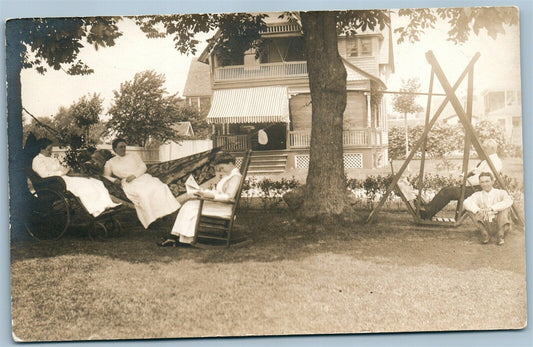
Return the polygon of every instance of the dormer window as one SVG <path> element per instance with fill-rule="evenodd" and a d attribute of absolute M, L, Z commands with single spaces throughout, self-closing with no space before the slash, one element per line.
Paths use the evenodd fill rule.
<path fill-rule="evenodd" d="M 372 48 L 372 38 L 349 38 L 346 40 L 347 48 L 347 53 L 348 57 L 356 57 L 371 56 L 373 55 Z"/>

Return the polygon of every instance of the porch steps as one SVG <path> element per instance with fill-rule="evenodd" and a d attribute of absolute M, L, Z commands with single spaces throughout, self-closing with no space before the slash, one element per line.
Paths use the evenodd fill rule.
<path fill-rule="evenodd" d="M 264 175 L 284 173 L 287 162 L 287 154 L 283 151 L 254 151 L 251 160 L 248 171 L 248 174 L 253 175 Z"/>

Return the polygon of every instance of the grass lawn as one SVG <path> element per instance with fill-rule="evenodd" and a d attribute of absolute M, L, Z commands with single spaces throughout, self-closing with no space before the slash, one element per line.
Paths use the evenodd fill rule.
<path fill-rule="evenodd" d="M 520 329 L 526 324 L 525 242 L 523 230 L 513 229 L 502 246 L 480 245 L 470 221 L 459 228 L 431 228 L 414 226 L 406 213 L 381 212 L 373 225 L 356 224 L 340 226 L 294 224 L 288 212 L 243 210 L 238 214 L 237 229 L 253 241 L 244 246 L 218 250 L 203 250 L 186 247 L 160 249 L 154 243 L 170 229 L 172 218 L 158 222 L 147 231 L 143 231 L 132 213 L 122 215 L 126 231 L 122 236 L 95 243 L 83 235 L 67 235 L 56 242 L 14 241 L 11 247 L 11 275 L 13 331 L 17 338 L 26 341 L 192 337 L 205 336 L 304 334 L 368 332 L 503 329 Z M 362 221 L 368 212 L 357 212 Z"/>

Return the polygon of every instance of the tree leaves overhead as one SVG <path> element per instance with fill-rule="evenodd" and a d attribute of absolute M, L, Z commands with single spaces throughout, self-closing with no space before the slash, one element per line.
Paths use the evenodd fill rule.
<path fill-rule="evenodd" d="M 496 39 L 498 35 L 505 32 L 503 25 L 514 25 L 518 24 L 518 10 L 514 7 L 474 7 L 470 8 L 406 9 L 399 10 L 398 15 L 409 18 L 409 23 L 403 27 L 396 28 L 394 32 L 399 34 L 398 43 L 406 41 L 413 42 L 419 41 L 421 36 L 427 28 L 433 28 L 438 19 L 445 21 L 449 24 L 448 39 L 456 44 L 464 42 L 469 39 L 471 32 L 478 35 L 481 30 L 486 30 L 488 35 L 493 39 Z"/>
<path fill-rule="evenodd" d="M 267 28 L 263 20 L 267 14 L 233 13 L 227 14 L 193 14 L 162 16 L 135 16 L 135 21 L 148 38 L 157 38 L 169 35 L 173 37 L 176 49 L 183 54 L 196 54 L 199 41 L 194 38 L 197 33 L 208 33 L 217 30 L 217 34 L 208 40 L 209 49 L 215 49 L 216 53 L 221 60 L 227 62 L 242 57 L 243 53 L 252 47 L 260 51 L 263 46 L 260 32 Z"/>
<path fill-rule="evenodd" d="M 382 30 L 387 26 L 390 25 L 390 18 L 387 10 L 351 10 L 347 11 L 337 11 L 337 28 L 338 34 L 353 35 L 368 30 L 373 30 L 377 29 Z"/>
<path fill-rule="evenodd" d="M 150 38 L 161 38 L 169 35 L 173 37 L 176 49 L 183 54 L 196 54 L 196 46 L 199 42 L 193 37 L 198 33 L 202 32 L 206 33 L 217 29 L 219 20 L 222 15 L 214 14 L 185 14 L 183 15 L 147 16 L 138 16 L 134 17 L 135 22 L 146 35 Z"/>
<path fill-rule="evenodd" d="M 64 69 L 68 74 L 88 74 L 94 71 L 77 58 L 81 48 L 86 44 L 92 45 L 97 49 L 101 47 L 113 46 L 116 39 L 122 35 L 117 26 L 120 17 L 74 17 L 70 18 L 46 18 L 24 19 L 19 27 L 19 32 L 13 34 L 19 37 L 25 48 L 23 55 L 23 68 L 34 68 L 43 75 L 47 70 L 46 65 L 56 70 Z"/>

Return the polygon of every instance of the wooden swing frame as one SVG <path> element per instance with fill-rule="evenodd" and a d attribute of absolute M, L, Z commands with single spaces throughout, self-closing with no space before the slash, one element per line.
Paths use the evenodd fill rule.
<path fill-rule="evenodd" d="M 501 188 L 507 190 L 505 183 L 489 157 L 481 145 L 472 125 L 473 83 L 473 71 L 474 65 L 480 56 L 479 52 L 473 57 L 453 86 L 450 85 L 442 69 L 432 51 L 426 52 L 426 58 L 431 67 L 430 81 L 426 111 L 425 129 L 420 138 L 413 147 L 406 159 L 397 173 L 393 175 L 393 179 L 377 206 L 373 209 L 365 222 L 370 224 L 394 189 L 406 205 L 408 212 L 412 215 L 415 222 L 421 225 L 455 227 L 461 225 L 467 215 L 463 210 L 463 205 L 467 182 L 467 176 L 471 145 L 473 145 L 480 158 L 487 162 L 497 182 Z M 422 201 L 421 195 L 424 181 L 424 175 L 427 139 L 429 133 L 449 101 L 452 105 L 465 131 L 464 153 L 462 166 L 463 176 L 460 198 L 457 203 L 454 220 L 438 217 L 431 220 L 420 219 L 420 208 Z M 421 161 L 418 185 L 418 194 L 414 204 L 406 198 L 398 186 L 398 182 L 411 161 L 419 150 L 421 151 Z M 445 92 L 446 97 L 430 119 L 430 113 L 434 76 L 436 76 Z M 461 104 L 455 93 L 457 89 L 468 74 L 468 78 L 466 112 Z M 511 209 L 518 224 L 525 225 L 523 217 L 519 213 L 514 203 Z"/>

